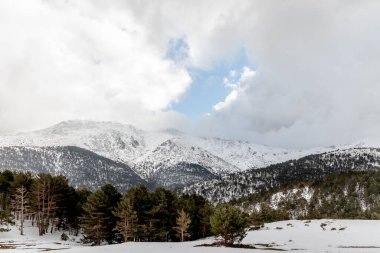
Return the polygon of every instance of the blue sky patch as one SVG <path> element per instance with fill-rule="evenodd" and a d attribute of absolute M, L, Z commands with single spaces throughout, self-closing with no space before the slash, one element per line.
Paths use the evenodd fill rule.
<path fill-rule="evenodd" d="M 188 90 L 186 94 L 182 97 L 178 103 L 172 104 L 171 109 L 184 114 L 193 122 L 197 121 L 203 116 L 213 110 L 213 106 L 219 102 L 224 100 L 231 90 L 224 85 L 223 79 L 229 76 L 230 71 L 236 71 L 236 78 L 239 78 L 244 67 L 248 67 L 253 68 L 247 57 L 245 49 L 243 48 L 233 57 L 233 61 L 227 62 L 220 62 L 216 64 L 211 68 L 206 70 L 189 66 L 187 69 L 193 81 L 191 86 Z M 188 57 L 189 46 L 184 39 L 175 39 L 169 41 L 166 57 L 179 64 L 185 61 Z"/>

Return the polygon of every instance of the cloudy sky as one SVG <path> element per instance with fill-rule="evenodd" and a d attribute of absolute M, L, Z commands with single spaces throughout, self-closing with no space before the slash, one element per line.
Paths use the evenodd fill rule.
<path fill-rule="evenodd" d="M 266 145 L 298 148 L 347 143 L 378 135 L 380 129 L 380 1 L 290 0 L 283 1 L 225 0 L 153 1 L 135 0 L 74 0 L 6 0 L 0 2 L 0 132 L 13 132 L 42 128 L 68 119 L 110 120 L 132 124 L 145 129 L 166 128 L 171 127 L 201 135 L 247 140 Z"/>

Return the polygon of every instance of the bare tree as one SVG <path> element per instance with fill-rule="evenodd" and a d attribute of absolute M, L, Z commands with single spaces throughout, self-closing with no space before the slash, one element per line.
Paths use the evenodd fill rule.
<path fill-rule="evenodd" d="M 176 225 L 175 229 L 181 238 L 181 242 L 183 242 L 185 237 L 187 237 L 189 234 L 187 232 L 188 229 L 190 224 L 191 224 L 191 220 L 188 214 L 182 209 L 179 211 L 178 209 L 178 216 L 176 220 L 177 227 Z"/>
<path fill-rule="evenodd" d="M 12 202 L 12 206 L 14 211 L 16 215 L 20 220 L 20 234 L 23 235 L 24 233 L 24 223 L 25 217 L 28 213 L 30 209 L 28 195 L 29 195 L 27 190 L 22 184 L 22 186 L 16 189 L 14 199 Z"/>
<path fill-rule="evenodd" d="M 113 212 L 114 215 L 120 219 L 117 223 L 115 228 L 113 229 L 118 232 L 124 237 L 124 241 L 127 242 L 128 238 L 132 238 L 134 240 L 135 235 L 137 231 L 137 215 L 135 211 L 133 211 L 131 200 L 128 198 L 124 198 L 118 205 Z"/>
<path fill-rule="evenodd" d="M 53 229 L 55 217 L 54 216 L 54 211 L 57 207 L 54 194 L 54 188 L 52 182 L 51 176 L 42 174 L 39 178 L 35 181 L 33 193 L 34 199 L 34 211 L 36 216 L 37 224 L 39 231 L 39 235 L 44 235 L 48 230 L 50 224 L 52 233 Z"/>

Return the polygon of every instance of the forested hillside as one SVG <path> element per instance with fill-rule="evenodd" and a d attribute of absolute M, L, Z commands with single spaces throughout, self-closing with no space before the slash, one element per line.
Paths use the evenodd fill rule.
<path fill-rule="evenodd" d="M 380 219 L 380 169 L 374 171 L 352 172 L 339 173 L 316 180 L 311 180 L 289 185 L 268 191 L 258 193 L 230 202 L 236 205 L 251 213 L 256 220 L 264 222 L 287 219 L 315 219 L 326 218 L 349 219 Z"/>
<path fill-rule="evenodd" d="M 25 222 L 32 224 L 41 236 L 48 233 L 61 232 L 63 240 L 68 237 L 66 233 L 77 235 L 83 233 L 83 243 L 99 244 L 103 242 L 112 243 L 126 241 L 177 241 L 184 238 L 192 240 L 210 236 L 210 218 L 213 208 L 205 198 L 195 195 L 185 195 L 179 196 L 172 191 L 161 188 L 151 191 L 144 185 L 130 188 L 124 196 L 112 184 L 107 184 L 92 192 L 86 189 L 76 189 L 68 184 L 68 180 L 63 176 L 53 176 L 49 174 L 40 174 L 34 177 L 31 173 L 6 171 L 0 173 L 0 227 L 16 223 L 19 227 L 22 235 Z"/>
<path fill-rule="evenodd" d="M 340 150 L 320 154 L 310 155 L 302 158 L 272 165 L 265 168 L 249 170 L 242 172 L 230 174 L 222 178 L 198 183 L 185 188 L 182 192 L 189 193 L 195 193 L 205 197 L 214 203 L 219 203 L 226 202 L 263 191 L 268 191 L 272 189 L 294 183 L 302 182 L 306 180 L 319 179 L 338 172 L 363 171 L 374 169 L 380 164 L 380 150 L 373 148 L 352 148 L 354 149 Z"/>
<path fill-rule="evenodd" d="M 49 174 L 40 174 L 34 177 L 31 173 L 6 171 L 0 173 L 0 224 L 4 230 L 4 225 L 17 224 L 22 235 L 25 222 L 33 225 L 40 236 L 55 232 L 62 233 L 62 240 L 66 239 L 68 234 L 83 234 L 83 243 L 100 244 L 104 242 L 113 243 L 125 241 L 176 241 L 186 239 L 194 240 L 212 235 L 213 227 L 212 218 L 219 217 L 214 226 L 220 225 L 228 214 L 235 214 L 244 218 L 243 224 L 251 225 L 280 220 L 293 219 L 345 218 L 354 219 L 380 219 L 380 170 L 337 173 L 317 179 L 293 183 L 263 191 L 235 200 L 226 205 L 214 206 L 203 197 L 195 194 L 185 194 L 179 195 L 172 191 L 162 188 L 151 191 L 144 185 L 131 188 L 123 195 L 112 184 L 107 184 L 95 191 L 72 187 L 64 176 L 53 176 Z M 239 214 L 230 207 L 238 207 L 243 213 Z"/>
<path fill-rule="evenodd" d="M 64 175 L 69 181 L 72 186 L 86 188 L 93 190 L 100 188 L 104 184 L 109 183 L 113 185 L 120 191 L 125 192 L 130 188 L 141 184 L 145 184 L 149 186 L 147 182 L 141 178 L 126 164 L 114 161 L 85 149 L 73 146 L 66 146 L 64 147 L 0 147 L 0 171 L 8 169 L 19 171 L 30 172 L 34 175 L 41 173 L 48 173 L 52 175 Z"/>

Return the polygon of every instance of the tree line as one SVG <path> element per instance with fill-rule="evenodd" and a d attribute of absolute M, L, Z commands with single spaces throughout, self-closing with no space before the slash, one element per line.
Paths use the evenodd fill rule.
<path fill-rule="evenodd" d="M 204 197 L 193 194 L 179 195 L 169 189 L 159 188 L 151 192 L 144 186 L 132 188 L 123 196 L 113 185 L 108 184 L 93 192 L 86 189 L 74 189 L 65 177 L 42 174 L 35 176 L 27 172 L 12 172 L 7 170 L 0 173 L 0 225 L 18 223 L 22 235 L 24 231 L 24 224 L 27 219 L 38 231 L 39 235 L 60 231 L 74 235 L 83 234 L 83 242 L 97 245 L 104 242 L 113 243 L 132 241 L 175 241 L 194 240 L 212 235 L 220 237 L 223 244 L 230 245 L 243 239 L 247 227 L 274 221 L 292 219 L 344 218 L 357 219 L 380 219 L 380 170 L 372 171 L 342 173 L 326 177 L 322 180 L 307 181 L 257 193 L 216 207 L 210 204 Z"/>
<path fill-rule="evenodd" d="M 0 224 L 13 224 L 17 221 L 22 235 L 23 233 L 26 219 L 36 228 L 40 236 L 57 231 L 62 231 L 62 239 L 68 239 L 66 233 L 73 235 L 83 234 L 83 242 L 98 245 L 104 242 L 115 243 L 130 241 L 175 241 L 194 240 L 212 235 L 221 236 L 222 243 L 230 245 L 243 238 L 250 221 L 249 215 L 230 205 L 222 205 L 214 208 L 204 197 L 193 194 L 179 195 L 168 189 L 160 188 L 150 191 L 144 186 L 133 187 L 123 196 L 114 186 L 107 184 L 96 191 L 92 192 L 86 189 L 76 189 L 70 186 L 68 180 L 63 176 L 53 176 L 49 174 L 41 174 L 34 176 L 27 172 L 14 172 L 7 170 L 0 173 Z"/>
<path fill-rule="evenodd" d="M 310 180 L 273 189 L 253 194 L 231 202 L 231 204 L 242 207 L 242 209 L 249 210 L 256 223 L 261 223 L 281 220 L 294 219 L 321 219 L 325 218 L 342 219 L 380 219 L 380 170 L 372 170 L 368 171 L 335 173 L 322 179 Z"/>

